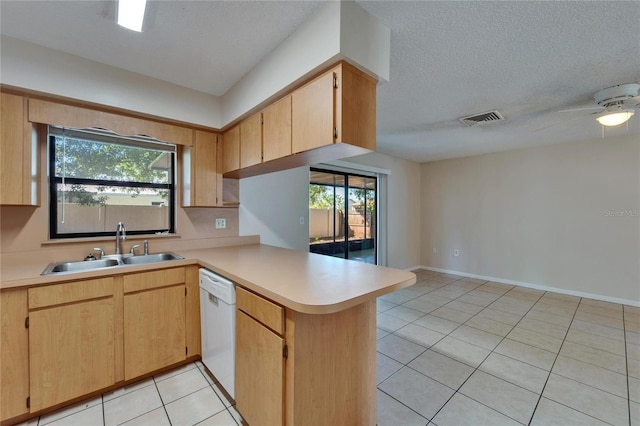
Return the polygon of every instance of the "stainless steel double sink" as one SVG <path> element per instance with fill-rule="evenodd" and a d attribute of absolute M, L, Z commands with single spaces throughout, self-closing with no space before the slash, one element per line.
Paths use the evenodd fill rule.
<path fill-rule="evenodd" d="M 133 255 L 129 254 L 121 255 L 108 255 L 96 260 L 72 261 L 50 263 L 40 275 L 46 275 L 97 270 L 117 267 L 121 266 L 149 264 L 174 260 L 179 260 L 184 258 L 172 252 L 164 252 L 145 255 Z"/>

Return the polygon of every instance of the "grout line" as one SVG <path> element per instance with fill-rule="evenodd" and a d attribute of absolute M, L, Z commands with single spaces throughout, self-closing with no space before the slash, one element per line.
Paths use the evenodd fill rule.
<path fill-rule="evenodd" d="M 152 377 L 153 382 L 162 404 L 162 407 L 168 420 L 170 425 L 172 425 L 171 419 L 170 418 L 166 409 L 166 406 L 163 399 L 158 387 L 155 376 Z"/>

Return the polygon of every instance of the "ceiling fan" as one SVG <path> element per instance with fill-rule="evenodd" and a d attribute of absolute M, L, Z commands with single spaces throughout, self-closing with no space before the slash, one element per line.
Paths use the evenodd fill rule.
<path fill-rule="evenodd" d="M 640 108 L 640 84 L 634 83 L 628 83 L 614 86 L 603 89 L 595 93 L 593 97 L 598 106 L 582 108 L 562 110 L 558 112 L 567 112 L 596 109 L 599 110 L 590 115 L 596 115 L 596 120 L 603 126 L 617 126 L 626 122 L 634 115 L 636 110 Z"/>

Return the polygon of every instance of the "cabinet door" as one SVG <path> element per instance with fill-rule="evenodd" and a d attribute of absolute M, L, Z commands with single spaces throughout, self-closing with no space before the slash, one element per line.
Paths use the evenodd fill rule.
<path fill-rule="evenodd" d="M 292 128 L 291 123 L 291 96 L 289 95 L 270 106 L 263 111 L 263 161 L 269 161 L 275 159 L 284 157 L 292 154 L 291 137 Z"/>
<path fill-rule="evenodd" d="M 183 171 L 183 197 L 182 201 L 183 207 L 215 207 L 217 203 L 218 191 L 219 187 L 217 168 L 217 134 L 198 130 L 194 130 L 194 137 L 193 146 L 183 148 L 183 159 L 182 163 Z"/>
<path fill-rule="evenodd" d="M 114 297 L 108 297 L 32 311 L 29 316 L 29 351 L 31 412 L 37 411 L 92 392 L 114 384 L 115 359 L 114 340 Z"/>
<path fill-rule="evenodd" d="M 124 295 L 124 321 L 125 381 L 162 368 L 186 359 L 185 320 L 185 284 L 128 294 Z"/>
<path fill-rule="evenodd" d="M 330 71 L 292 93 L 292 153 L 296 153 L 334 143 L 335 116 L 334 111 L 335 98 L 334 89 L 334 72 Z"/>
<path fill-rule="evenodd" d="M 0 293 L 0 313 L 1 317 L 0 330 L 1 343 L 0 348 L 0 400 L 0 422 L 28 412 L 26 400 L 29 395 L 29 359 L 28 355 L 29 335 L 28 330 L 25 326 L 25 319 L 28 315 L 27 304 L 27 290 L 23 289 L 16 290 L 5 290 Z"/>
<path fill-rule="evenodd" d="M 260 113 L 258 113 L 240 123 L 240 168 L 243 168 L 262 163 L 262 118 Z"/>
<path fill-rule="evenodd" d="M 2 186 L 0 193 L 0 205 L 37 205 L 37 175 L 38 171 L 37 160 L 37 148 L 32 142 L 31 126 L 26 117 L 26 101 L 23 97 L 4 93 L 0 93 L 1 106 L 0 147 L 0 179 Z"/>
<path fill-rule="evenodd" d="M 236 125 L 223 134 L 223 141 L 221 159 L 221 173 L 225 173 L 236 170 L 240 168 L 240 126 Z"/>
<path fill-rule="evenodd" d="M 252 425 L 282 425 L 284 420 L 284 360 L 283 355 L 284 339 L 271 331 L 241 311 L 236 310 L 236 344 L 235 393 L 237 409 L 246 421 Z"/>

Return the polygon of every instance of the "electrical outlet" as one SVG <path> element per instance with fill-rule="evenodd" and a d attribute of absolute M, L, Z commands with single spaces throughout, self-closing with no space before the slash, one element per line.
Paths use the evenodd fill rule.
<path fill-rule="evenodd" d="M 433 252 L 433 254 L 437 254 L 437 248 L 434 247 L 432 250 Z"/>
<path fill-rule="evenodd" d="M 454 256 L 457 256 L 455 257 L 459 256 L 460 252 L 458 249 L 454 249 L 453 252 Z"/>
<path fill-rule="evenodd" d="M 225 229 L 226 227 L 226 218 L 216 218 L 215 221 L 215 228 L 218 229 Z"/>
<path fill-rule="evenodd" d="M 305 221 L 304 217 L 301 216 L 299 220 L 300 225 L 304 225 Z"/>

